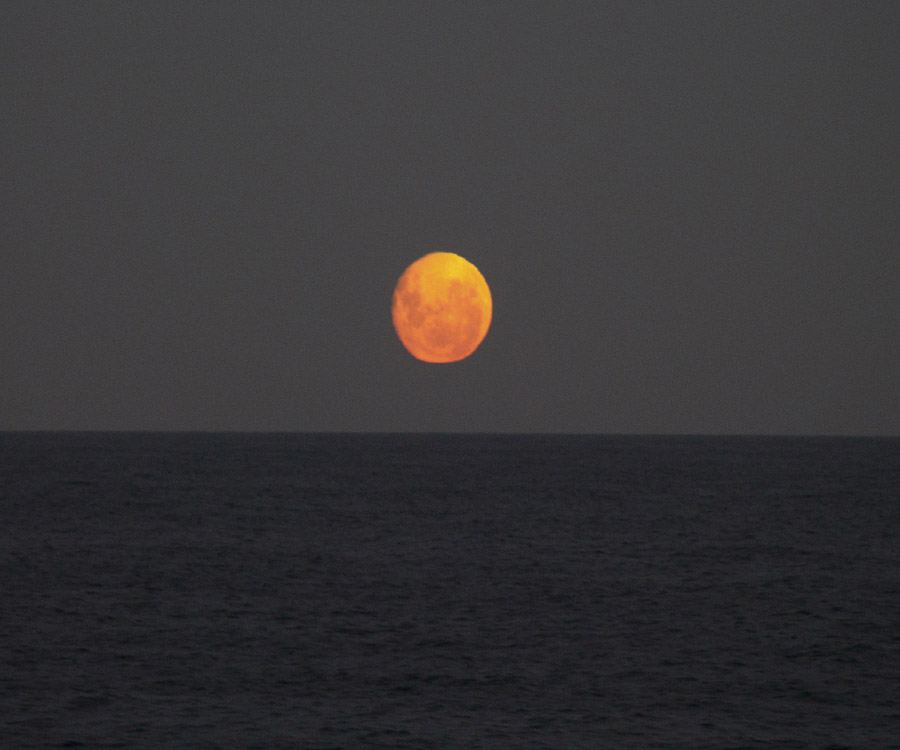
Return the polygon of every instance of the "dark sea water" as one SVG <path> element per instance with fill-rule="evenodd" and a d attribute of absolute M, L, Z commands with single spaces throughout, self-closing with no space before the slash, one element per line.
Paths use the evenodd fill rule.
<path fill-rule="evenodd" d="M 12 748 L 827 748 L 900 748 L 900 439 L 412 435 L 66 434 L 0 434 L 0 746 Z"/>

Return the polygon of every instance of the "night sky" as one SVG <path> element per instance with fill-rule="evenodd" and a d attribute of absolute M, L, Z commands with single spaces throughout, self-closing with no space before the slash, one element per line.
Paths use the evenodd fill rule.
<path fill-rule="evenodd" d="M 0 4 L 0 429 L 226 430 L 900 434 L 900 3 L 382 2 L 27 2 Z M 394 283 L 408 264 L 432 250 L 457 252 L 479 267 L 493 290 L 494 319 L 486 339 L 472 356 L 456 364 L 428 365 L 410 357 L 394 333 L 389 312 Z"/>

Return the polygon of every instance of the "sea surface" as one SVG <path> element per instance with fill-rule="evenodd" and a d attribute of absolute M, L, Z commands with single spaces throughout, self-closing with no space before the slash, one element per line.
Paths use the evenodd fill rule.
<path fill-rule="evenodd" d="M 489 435 L 0 433 L 0 746 L 7 748 L 436 748 L 445 749 L 790 748 L 818 750 L 900 748 L 900 439 Z"/>

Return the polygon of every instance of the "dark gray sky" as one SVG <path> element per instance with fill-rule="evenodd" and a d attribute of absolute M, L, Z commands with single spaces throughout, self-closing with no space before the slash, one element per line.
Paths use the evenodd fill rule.
<path fill-rule="evenodd" d="M 0 429 L 426 430 L 595 432 L 899 434 L 900 419 L 900 3 L 299 2 L 7 2 L 0 7 Z M 475 355 L 457 364 L 431 365 L 414 360 L 395 337 L 389 311 L 394 282 L 408 264 L 429 251 L 456 251 L 479 266 L 495 298 L 493 327 Z"/>

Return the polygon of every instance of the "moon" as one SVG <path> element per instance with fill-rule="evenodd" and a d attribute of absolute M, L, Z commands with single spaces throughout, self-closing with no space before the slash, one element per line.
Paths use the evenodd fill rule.
<path fill-rule="evenodd" d="M 457 254 L 445 252 L 435 252 L 424 256 L 410 265 L 399 278 L 393 294 L 392 315 L 395 330 L 404 347 L 417 359 L 431 363 L 444 363 L 462 360 L 473 353 L 487 334 L 492 319 L 492 299 L 488 284 L 476 266 Z"/>

